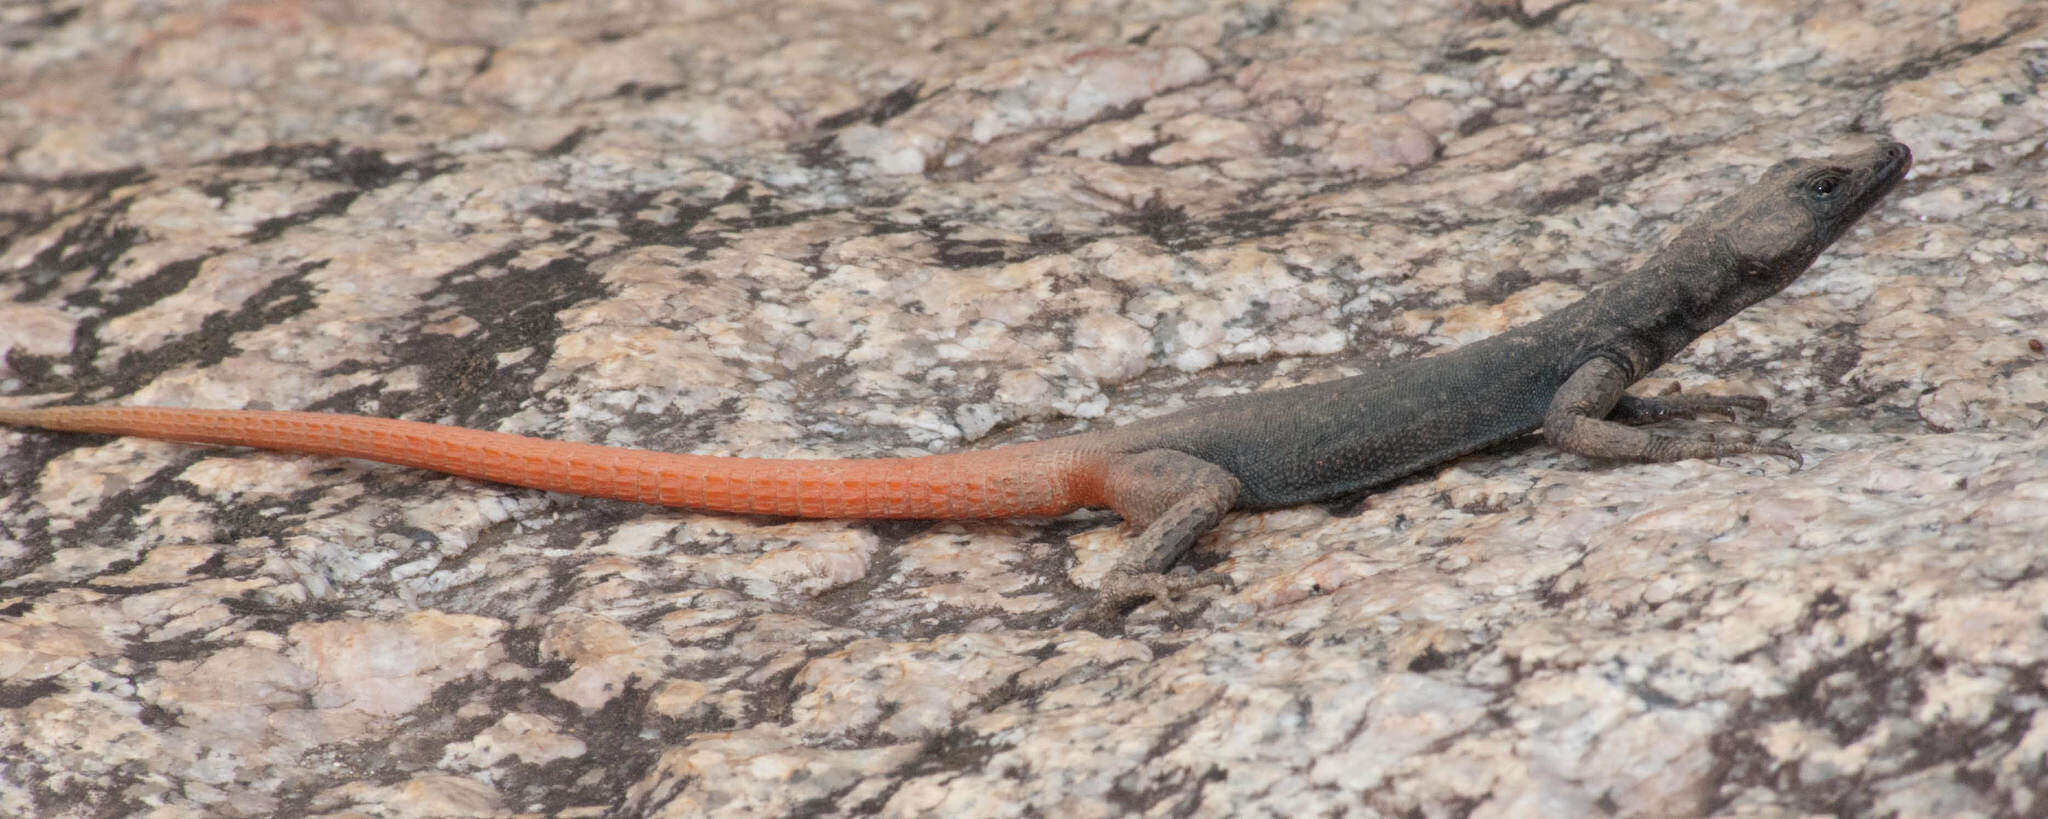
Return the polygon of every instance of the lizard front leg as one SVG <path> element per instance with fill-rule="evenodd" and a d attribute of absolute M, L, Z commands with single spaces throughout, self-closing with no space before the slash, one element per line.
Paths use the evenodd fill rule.
<path fill-rule="evenodd" d="M 1691 401 L 1643 399 L 1623 395 L 1629 377 L 1619 364 L 1604 358 L 1594 358 L 1575 371 L 1555 393 L 1543 423 L 1545 437 L 1555 448 L 1587 456 L 1644 462 L 1661 462 L 1749 453 L 1777 455 L 1799 461 L 1798 453 L 1786 445 L 1753 441 L 1685 438 L 1648 432 L 1625 425 L 1688 415 L 1706 409 L 1761 407 L 1761 400 L 1735 397 L 1700 396 Z M 1607 420 L 1618 412 L 1617 420 Z"/>
<path fill-rule="evenodd" d="M 1095 603 L 1066 621 L 1068 627 L 1095 627 L 1112 623 L 1134 604 L 1150 598 L 1169 603 L 1173 594 L 1205 586 L 1228 584 L 1228 578 L 1216 572 L 1165 576 L 1203 534 L 1212 529 L 1235 503 L 1241 489 L 1238 480 L 1220 466 L 1174 450 L 1151 450 L 1114 458 L 1104 470 L 1104 493 L 1110 506 L 1139 530 L 1121 560 L 1102 580 Z"/>

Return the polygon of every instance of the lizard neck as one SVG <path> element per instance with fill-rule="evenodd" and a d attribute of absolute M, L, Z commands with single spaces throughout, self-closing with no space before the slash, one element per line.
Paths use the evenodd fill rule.
<path fill-rule="evenodd" d="M 1745 274 L 1739 259 L 1712 235 L 1681 235 L 1631 274 L 1598 287 L 1567 311 L 1578 314 L 1570 323 L 1586 335 L 1580 341 L 1589 351 L 1620 355 L 1637 379 L 1671 358 L 1697 338 L 1774 291 L 1742 286 L 1759 278 Z"/>

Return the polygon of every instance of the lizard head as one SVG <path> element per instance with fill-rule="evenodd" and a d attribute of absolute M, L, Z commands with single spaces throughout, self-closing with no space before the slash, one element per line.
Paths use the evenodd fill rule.
<path fill-rule="evenodd" d="M 1644 267 L 1654 273 L 1639 280 L 1642 291 L 1630 309 L 1640 310 L 1644 299 L 1676 305 L 1678 323 L 1667 328 L 1672 334 L 1663 344 L 1673 354 L 1700 334 L 1786 287 L 1811 265 L 1814 260 L 1897 185 L 1911 165 L 1911 151 L 1903 144 L 1883 139 L 1868 149 L 1826 157 L 1787 160 L 1770 168 L 1758 182 L 1713 206 L 1704 217 L 1689 225 Z"/>
<path fill-rule="evenodd" d="M 1724 252 L 1732 253 L 1745 275 L 1761 278 L 1771 293 L 1785 286 L 1889 192 L 1904 177 L 1911 164 L 1911 151 L 1904 145 L 1886 139 L 1865 150 L 1830 157 L 1787 160 L 1772 167 L 1754 187 L 1724 203 L 1716 217 L 1707 220 Z"/>
<path fill-rule="evenodd" d="M 1683 230 L 1632 277 L 1615 280 L 1600 301 L 1601 319 L 1644 331 L 1661 357 L 1672 356 L 1695 338 L 1789 285 L 1825 250 L 1897 185 L 1911 167 L 1911 150 L 1895 141 L 1881 140 L 1867 149 L 1826 157 L 1788 160 L 1770 168 L 1758 182 L 1721 201 Z M 1653 355 L 1650 367 L 1664 359 Z"/>

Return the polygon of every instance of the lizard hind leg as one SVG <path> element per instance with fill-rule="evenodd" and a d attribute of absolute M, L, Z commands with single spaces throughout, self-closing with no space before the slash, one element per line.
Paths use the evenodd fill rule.
<path fill-rule="evenodd" d="M 1102 481 L 1106 503 L 1138 531 L 1121 560 L 1102 580 L 1095 603 L 1068 621 L 1069 627 L 1111 623 L 1134 603 L 1153 598 L 1167 604 L 1174 593 L 1211 585 L 1228 584 L 1228 577 L 1215 573 L 1165 575 L 1204 533 L 1212 529 L 1235 503 L 1241 489 L 1238 480 L 1222 467 L 1175 450 L 1150 450 L 1116 457 L 1107 465 Z"/>

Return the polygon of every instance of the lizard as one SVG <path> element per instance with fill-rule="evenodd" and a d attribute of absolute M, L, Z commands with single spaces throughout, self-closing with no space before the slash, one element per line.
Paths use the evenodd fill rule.
<path fill-rule="evenodd" d="M 1095 600 L 1067 621 L 1082 627 L 1116 619 L 1135 604 L 1230 580 L 1218 572 L 1167 571 L 1229 511 L 1265 509 L 1349 496 L 1538 430 L 1557 449 L 1599 459 L 1658 463 L 1754 453 L 1799 459 L 1792 447 L 1753 438 L 1677 437 L 1640 428 L 1666 419 L 1764 410 L 1761 397 L 1690 394 L 1640 397 L 1624 391 L 1701 335 L 1790 284 L 1906 175 L 1913 156 L 1904 144 L 1884 139 L 1864 150 L 1781 162 L 1686 226 L 1632 273 L 1594 286 L 1580 300 L 1535 320 L 1471 344 L 1330 381 L 1219 398 L 1125 425 L 986 449 L 897 458 L 777 459 L 676 454 L 552 440 L 428 423 L 335 413 L 88 405 L 0 409 L 0 423 L 63 431 L 142 437 L 366 459 L 524 487 L 715 512 L 810 518 L 956 519 L 1059 516 L 1080 508 L 1110 508 L 1135 532 L 1118 563 L 1103 576 Z"/>

